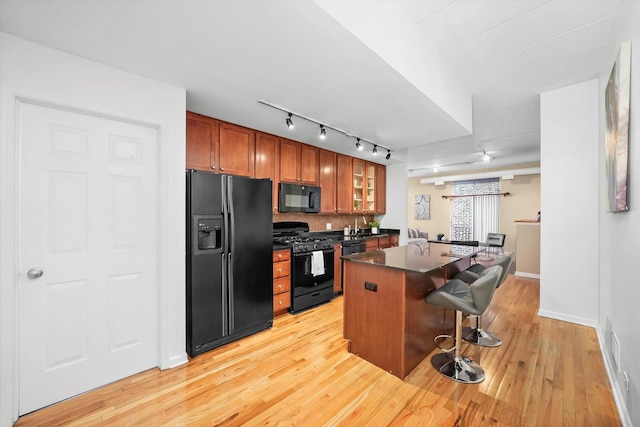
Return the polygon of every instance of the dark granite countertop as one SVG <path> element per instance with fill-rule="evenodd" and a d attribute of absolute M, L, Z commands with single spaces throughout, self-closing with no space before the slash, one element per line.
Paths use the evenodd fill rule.
<path fill-rule="evenodd" d="M 437 269 L 479 252 L 478 248 L 467 246 L 454 246 L 446 244 L 436 243 L 430 243 L 421 245 L 407 245 L 379 250 L 371 252 L 358 253 L 340 257 L 345 260 L 365 263 L 408 271 L 426 273 Z"/>

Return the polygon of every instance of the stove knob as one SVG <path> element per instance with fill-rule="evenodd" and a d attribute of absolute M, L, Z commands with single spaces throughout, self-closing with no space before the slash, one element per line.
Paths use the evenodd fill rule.
<path fill-rule="evenodd" d="M 314 244 L 314 249 L 318 249 L 318 244 Z"/>

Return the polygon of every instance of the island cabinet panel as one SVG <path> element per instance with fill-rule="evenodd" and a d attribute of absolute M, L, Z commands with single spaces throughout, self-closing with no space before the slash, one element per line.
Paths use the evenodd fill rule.
<path fill-rule="evenodd" d="M 338 154 L 336 160 L 336 207 L 337 213 L 351 213 L 354 205 L 353 182 L 352 162 L 353 158 L 345 155 Z"/>
<path fill-rule="evenodd" d="M 253 177 L 255 164 L 255 131 L 228 123 L 220 122 L 219 149 L 219 163 L 220 173 Z"/>
<path fill-rule="evenodd" d="M 321 149 L 319 151 L 319 185 L 321 189 L 321 213 L 337 213 L 336 204 L 336 153 Z"/>
<path fill-rule="evenodd" d="M 191 112 L 186 112 L 186 168 L 207 171 L 211 172 L 216 171 L 217 161 L 216 155 L 219 130 L 219 123 L 217 120 Z"/>
<path fill-rule="evenodd" d="M 450 333 L 454 326 L 453 310 L 425 303 L 425 297 L 436 289 L 441 287 L 458 272 L 469 267 L 471 258 L 476 252 L 472 251 L 459 257 L 441 255 L 446 249 L 444 245 L 430 244 L 427 252 L 417 252 L 409 245 L 391 248 L 371 253 L 359 253 L 346 256 L 343 262 L 344 337 L 348 342 L 348 351 L 403 379 L 436 348 L 433 340 L 436 335 Z"/>
<path fill-rule="evenodd" d="M 255 178 L 268 178 L 272 180 L 272 209 L 274 213 L 277 212 L 278 202 L 277 192 L 278 190 L 277 182 L 278 182 L 277 176 L 278 152 L 278 138 L 272 135 L 259 132 L 256 134 L 255 163 Z"/>
<path fill-rule="evenodd" d="M 344 334 L 349 343 L 350 352 L 399 377 L 404 379 L 402 354 L 397 349 L 403 346 L 403 312 L 405 276 L 403 271 L 373 266 L 363 269 L 359 263 L 351 262 L 345 262 L 344 269 L 344 305 L 350 309 L 344 309 Z M 367 285 L 376 287 L 375 291 L 366 289 Z"/>

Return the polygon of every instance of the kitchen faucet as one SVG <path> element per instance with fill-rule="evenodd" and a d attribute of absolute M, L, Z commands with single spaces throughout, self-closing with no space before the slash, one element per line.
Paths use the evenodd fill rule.
<path fill-rule="evenodd" d="M 358 232 L 358 220 L 356 216 L 355 221 L 354 235 L 355 234 L 359 233 Z"/>

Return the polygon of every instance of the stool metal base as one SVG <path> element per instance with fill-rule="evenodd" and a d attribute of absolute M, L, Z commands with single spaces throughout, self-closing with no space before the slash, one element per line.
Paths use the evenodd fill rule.
<path fill-rule="evenodd" d="M 463 339 L 473 344 L 486 347 L 496 347 L 502 345 L 502 339 L 498 337 L 492 333 L 483 329 L 474 328 L 468 327 L 462 327 L 462 335 Z"/>
<path fill-rule="evenodd" d="M 474 384 L 482 382 L 485 378 L 485 374 L 484 371 L 479 364 L 463 356 L 456 356 L 446 353 L 439 353 L 432 356 L 431 361 L 433 367 L 439 371 L 443 375 L 455 381 L 467 384 Z"/>

